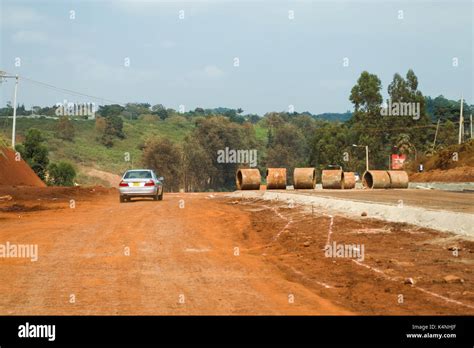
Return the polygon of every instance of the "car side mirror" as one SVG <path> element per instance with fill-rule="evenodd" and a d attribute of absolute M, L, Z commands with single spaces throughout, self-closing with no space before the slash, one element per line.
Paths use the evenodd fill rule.
<path fill-rule="evenodd" d="M 160 181 L 164 181 L 164 177 L 158 177 L 159 182 Z"/>

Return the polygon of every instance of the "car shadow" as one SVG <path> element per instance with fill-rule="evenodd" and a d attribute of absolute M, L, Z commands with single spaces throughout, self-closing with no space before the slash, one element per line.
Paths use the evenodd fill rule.
<path fill-rule="evenodd" d="M 155 200 L 152 198 L 132 198 L 128 200 L 123 203 L 133 203 L 143 201 L 149 201 L 151 202 Z"/>

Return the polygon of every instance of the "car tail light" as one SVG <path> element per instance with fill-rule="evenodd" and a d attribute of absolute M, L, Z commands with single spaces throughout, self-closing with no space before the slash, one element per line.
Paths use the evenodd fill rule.
<path fill-rule="evenodd" d="M 122 180 L 119 184 L 120 187 L 128 187 L 128 183 L 127 183 L 123 181 Z"/>
<path fill-rule="evenodd" d="M 155 184 L 153 180 L 151 180 L 147 182 L 146 181 L 145 186 L 155 186 Z"/>

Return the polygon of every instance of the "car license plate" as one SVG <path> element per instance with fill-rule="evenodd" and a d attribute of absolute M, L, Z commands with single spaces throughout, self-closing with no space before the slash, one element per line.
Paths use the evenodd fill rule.
<path fill-rule="evenodd" d="M 134 184 L 133 182 L 133 186 L 140 186 L 140 183 L 139 182 L 135 182 Z"/>

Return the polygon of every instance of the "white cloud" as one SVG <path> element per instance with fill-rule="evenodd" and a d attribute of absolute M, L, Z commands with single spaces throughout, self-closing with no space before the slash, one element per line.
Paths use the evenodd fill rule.
<path fill-rule="evenodd" d="M 23 30 L 24 31 L 19 31 L 14 33 L 12 36 L 12 41 L 19 44 L 44 44 L 49 43 L 49 41 L 48 37 L 45 33 L 37 31 L 33 31 Z"/>
<path fill-rule="evenodd" d="M 169 40 L 165 40 L 160 43 L 161 47 L 166 48 L 172 48 L 176 46 L 177 45 L 176 42 Z"/>
<path fill-rule="evenodd" d="M 4 7 L 3 12 L 1 16 L 2 22 L 4 26 L 21 27 L 34 23 L 42 22 L 45 19 L 43 15 L 39 14 L 36 10 L 28 7 Z"/>
<path fill-rule="evenodd" d="M 89 56 L 72 55 L 66 59 L 73 69 L 76 76 L 84 80 L 97 82 L 98 81 L 102 82 L 107 81 L 117 83 L 137 83 L 150 80 L 154 81 L 158 80 L 161 75 L 157 70 L 152 70 L 135 67 L 132 58 L 130 67 L 123 66 L 123 62 L 118 62 L 114 65 L 105 63 Z"/>
<path fill-rule="evenodd" d="M 353 86 L 354 82 L 349 80 L 343 79 L 324 79 L 319 81 L 320 86 L 329 90 L 338 90 L 350 88 Z"/>
<path fill-rule="evenodd" d="M 225 72 L 216 66 L 214 65 L 208 65 L 203 68 L 198 70 L 196 70 L 191 72 L 190 75 L 191 78 L 210 79 L 218 79 L 224 76 Z"/>

